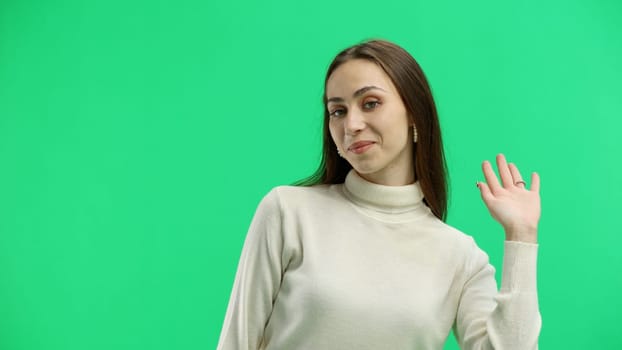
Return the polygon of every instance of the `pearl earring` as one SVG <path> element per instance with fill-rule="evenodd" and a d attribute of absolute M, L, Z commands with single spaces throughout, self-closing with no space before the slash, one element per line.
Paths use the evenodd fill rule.
<path fill-rule="evenodd" d="M 415 125 L 413 125 L 413 142 L 417 144 L 418 136 L 417 130 Z"/>

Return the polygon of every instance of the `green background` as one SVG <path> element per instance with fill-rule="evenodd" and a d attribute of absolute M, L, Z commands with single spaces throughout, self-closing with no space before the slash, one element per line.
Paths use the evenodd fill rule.
<path fill-rule="evenodd" d="M 616 0 L 496 1 L 290 1 L 238 2 L 186 0 L 136 1 L 0 1 L 0 349 L 215 349 L 245 234 L 259 199 L 271 188 L 310 175 L 319 159 L 323 80 L 328 63 L 340 49 L 368 38 L 381 37 L 402 45 L 420 62 L 432 85 L 440 113 L 451 180 L 450 224 L 474 236 L 479 245 L 487 251 L 500 276 L 504 235 L 482 204 L 474 181 L 483 179 L 479 163 L 501 151 L 518 164 L 524 175 L 537 170 L 542 178 L 543 217 L 540 225 L 539 292 L 543 322 L 540 343 L 542 349 L 620 349 L 619 313 L 622 309 L 622 261 L 620 233 L 622 93 L 622 3 Z M 452 336 L 445 349 L 457 349 Z"/>

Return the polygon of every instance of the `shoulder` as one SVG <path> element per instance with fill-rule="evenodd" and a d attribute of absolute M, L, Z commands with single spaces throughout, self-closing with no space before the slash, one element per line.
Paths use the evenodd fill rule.
<path fill-rule="evenodd" d="M 466 246 L 469 246 L 473 244 L 474 240 L 472 236 L 453 226 L 439 219 L 430 212 L 427 219 L 427 224 L 434 230 L 436 234 L 441 236 L 444 240 L 452 242 L 455 244 Z"/>
<path fill-rule="evenodd" d="M 480 261 L 488 261 L 488 255 L 478 246 L 474 237 L 451 225 L 442 221 L 431 214 L 430 213 L 429 224 L 433 229 L 435 234 L 442 243 L 444 248 L 445 249 L 452 254 L 459 256 L 466 261 L 471 261 L 475 260 Z"/>
<path fill-rule="evenodd" d="M 320 220 L 324 220 L 327 213 L 334 212 L 338 204 L 330 204 L 331 201 L 342 204 L 345 201 L 338 196 L 343 196 L 339 185 L 318 185 L 305 187 L 300 186 L 278 186 L 273 188 L 263 197 L 258 206 L 253 221 L 255 226 L 278 227 L 284 229 L 285 236 L 298 234 L 301 226 L 310 227 L 315 225 Z"/>
<path fill-rule="evenodd" d="M 297 208 L 308 208 L 309 206 L 326 205 L 333 201 L 343 201 L 343 195 L 341 189 L 341 184 L 334 184 L 331 185 L 297 186 L 284 185 L 272 188 L 262 200 L 262 203 L 267 202 L 274 206 L 278 207 L 281 211 L 286 210 L 291 210 Z"/>

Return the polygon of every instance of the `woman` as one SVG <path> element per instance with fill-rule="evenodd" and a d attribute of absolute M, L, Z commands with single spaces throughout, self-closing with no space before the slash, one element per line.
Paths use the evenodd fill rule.
<path fill-rule="evenodd" d="M 436 109 L 426 78 L 415 60 L 403 49 L 389 42 L 375 40 L 353 46 L 339 53 L 326 74 L 323 159 L 316 173 L 300 186 L 280 186 L 269 192 L 259 205 L 246 239 L 221 335 L 218 349 L 340 349 L 441 349 L 452 327 L 461 349 L 536 349 L 541 325 L 536 286 L 537 226 L 540 214 L 539 177 L 533 173 L 531 189 L 527 189 L 518 169 L 500 154 L 497 158 L 501 184 L 487 161 L 482 164 L 486 182 L 477 183 L 481 195 L 492 216 L 503 225 L 506 237 L 501 290 L 497 291 L 493 268 L 471 237 L 443 223 L 447 202 L 444 158 Z"/>

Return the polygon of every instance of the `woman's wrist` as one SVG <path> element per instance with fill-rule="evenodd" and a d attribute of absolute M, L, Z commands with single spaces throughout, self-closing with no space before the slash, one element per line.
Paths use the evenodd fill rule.
<path fill-rule="evenodd" d="M 506 228 L 505 231 L 506 240 L 511 241 L 527 243 L 537 243 L 537 228 L 533 227 L 513 227 L 511 228 Z"/>

